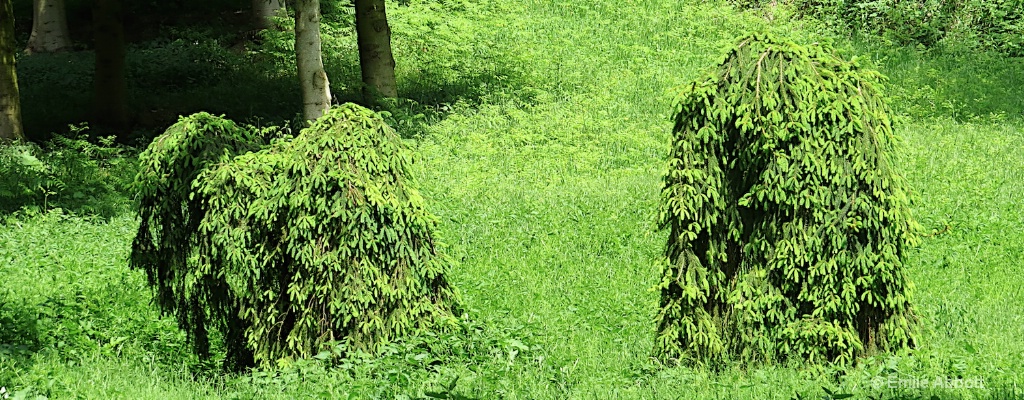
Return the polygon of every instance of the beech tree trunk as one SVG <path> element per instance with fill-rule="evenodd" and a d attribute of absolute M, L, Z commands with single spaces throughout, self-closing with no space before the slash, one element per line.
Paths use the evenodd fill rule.
<path fill-rule="evenodd" d="M 33 28 L 27 46 L 26 53 L 51 53 L 67 50 L 71 45 L 67 22 L 64 0 L 33 0 Z"/>
<path fill-rule="evenodd" d="M 125 42 L 122 9 L 120 0 L 94 0 L 93 13 L 95 52 L 95 71 L 94 80 L 95 92 L 94 105 L 95 109 L 94 122 L 97 127 L 110 131 L 121 137 L 128 131 L 128 122 L 126 112 L 127 92 L 125 54 Z"/>
<path fill-rule="evenodd" d="M 385 6 L 385 0 L 355 0 L 355 16 L 358 46 L 362 79 L 364 84 L 363 91 L 364 101 L 369 104 L 375 104 L 379 98 L 397 97 L 397 88 L 394 69 L 396 64 L 392 52 L 390 40 L 391 36 L 391 31 L 387 21 Z"/>
<path fill-rule="evenodd" d="M 272 22 L 270 18 L 279 15 L 284 15 L 285 8 L 285 4 L 284 0 L 252 0 L 252 12 L 253 22 L 258 29 L 267 29 L 273 26 Z"/>
<path fill-rule="evenodd" d="M 16 71 L 16 46 L 14 34 L 14 18 L 11 0 L 0 0 L 0 65 L 0 105 L 0 142 L 6 142 L 24 139 L 21 117 L 20 100 Z"/>
<path fill-rule="evenodd" d="M 300 81 L 303 103 L 303 115 L 308 120 L 314 120 L 322 116 L 330 106 L 331 96 L 328 78 L 323 64 L 320 31 L 320 7 L 319 0 L 295 0 L 295 48 L 298 74 Z"/>

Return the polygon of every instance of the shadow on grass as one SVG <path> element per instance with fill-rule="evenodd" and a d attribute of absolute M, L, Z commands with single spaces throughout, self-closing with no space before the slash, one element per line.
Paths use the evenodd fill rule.
<path fill-rule="evenodd" d="M 485 73 L 459 74 L 442 74 L 426 71 L 413 76 L 407 76 L 399 81 L 399 98 L 386 100 L 380 105 L 375 107 L 377 111 L 383 111 L 386 122 L 404 138 L 413 138 L 425 134 L 427 127 L 442 120 L 451 113 L 460 110 L 476 108 L 484 103 L 489 103 L 510 101 L 525 104 L 535 104 L 537 91 L 529 88 L 524 89 L 518 88 L 524 79 L 509 69 L 498 69 Z M 353 87 L 337 93 L 335 100 L 339 103 L 349 102 L 362 103 L 360 77 L 356 74 L 340 74 L 347 82 L 356 82 Z"/>
<path fill-rule="evenodd" d="M 203 40 L 194 39 L 156 40 L 131 46 L 126 58 L 129 84 L 128 113 L 133 130 L 127 141 L 137 149 L 145 148 L 149 142 L 182 116 L 204 111 L 258 126 L 289 126 L 294 133 L 301 128 L 301 96 L 293 62 L 286 53 L 273 50 L 245 53 L 224 46 L 216 39 Z M 22 56 L 18 64 L 23 116 L 27 137 L 34 142 L 60 141 L 70 131 L 82 136 L 68 142 L 74 146 L 50 146 L 37 157 L 53 158 L 49 178 L 40 180 L 52 185 L 28 185 L 26 195 L 6 203 L 7 213 L 26 206 L 42 208 L 61 207 L 76 214 L 110 216 L 122 209 L 110 205 L 132 197 L 129 188 L 134 175 L 129 152 L 105 152 L 116 149 L 88 145 L 109 134 L 97 129 L 68 128 L 91 119 L 93 90 L 92 83 L 94 56 L 91 51 Z M 405 138 L 416 137 L 454 111 L 474 108 L 484 102 L 504 102 L 534 103 L 536 93 L 519 73 L 494 59 L 485 64 L 468 60 L 454 68 L 406 68 L 399 78 L 399 99 L 389 100 L 379 107 L 387 122 Z M 324 55 L 336 103 L 352 102 L 361 103 L 361 82 L 357 53 L 334 51 Z"/>
<path fill-rule="evenodd" d="M 200 45 L 178 41 L 146 47 L 133 46 L 127 54 L 128 84 L 128 117 L 134 132 L 131 138 L 146 142 L 178 119 L 178 115 L 187 115 L 200 111 L 226 115 L 231 119 L 245 120 L 257 117 L 272 119 L 289 119 L 300 100 L 297 84 L 289 77 L 272 77 L 236 54 L 214 42 Z M 38 142 L 50 139 L 53 134 L 66 131 L 67 125 L 90 121 L 92 115 L 94 90 L 92 84 L 94 57 L 92 51 L 58 54 L 37 54 L 20 58 L 18 71 L 22 97 L 22 109 L 26 135 L 30 140 Z"/>
<path fill-rule="evenodd" d="M 128 84 L 128 116 L 134 132 L 129 139 L 134 144 L 143 146 L 182 116 L 201 111 L 224 115 L 229 119 L 261 125 L 284 125 L 298 118 L 301 107 L 301 95 L 293 64 L 282 65 L 282 60 L 257 54 L 247 55 L 225 47 L 216 41 L 175 40 L 150 42 L 131 46 L 127 54 Z M 23 118 L 27 137 L 36 143 L 51 138 L 54 133 L 66 131 L 68 125 L 91 120 L 93 91 L 92 82 L 94 55 L 89 51 L 69 53 L 24 56 L 19 60 L 18 71 L 21 86 Z M 496 66 L 486 73 L 451 71 L 422 71 L 415 76 L 399 77 L 400 100 L 382 109 L 391 112 L 392 124 L 406 137 L 415 135 L 426 124 L 437 122 L 456 102 L 475 107 L 486 97 L 505 96 L 529 102 L 529 94 L 515 89 L 522 78 Z M 361 80 L 356 54 L 324 54 L 336 102 L 361 102 Z"/>

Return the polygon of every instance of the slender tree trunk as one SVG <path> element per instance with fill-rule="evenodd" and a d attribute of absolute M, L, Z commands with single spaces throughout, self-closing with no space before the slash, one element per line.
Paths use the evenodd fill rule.
<path fill-rule="evenodd" d="M 308 120 L 314 120 L 320 117 L 330 107 L 331 96 L 328 78 L 323 65 L 320 32 L 320 7 L 319 0 L 295 0 L 295 48 L 298 72 L 303 100 L 303 115 Z"/>
<path fill-rule="evenodd" d="M 94 105 L 95 109 L 94 122 L 97 127 L 114 132 L 123 138 L 123 134 L 127 133 L 128 125 L 126 110 L 127 92 L 125 57 L 126 53 L 121 4 L 120 0 L 94 0 L 93 15 L 95 50 L 95 74 L 94 78 L 95 92 Z"/>
<path fill-rule="evenodd" d="M 71 45 L 67 22 L 64 0 L 33 0 L 33 25 L 31 35 L 25 53 L 51 53 L 67 50 Z"/>
<path fill-rule="evenodd" d="M 24 139 L 21 117 L 20 100 L 16 71 L 16 45 L 14 35 L 14 18 L 11 0 L 0 0 L 0 65 L 0 105 L 0 142 L 4 142 Z"/>
<path fill-rule="evenodd" d="M 271 18 L 275 16 L 284 15 L 285 9 L 285 0 L 252 0 L 252 12 L 253 22 L 258 29 L 267 29 L 272 27 L 273 25 Z"/>
<path fill-rule="evenodd" d="M 364 85 L 363 91 L 364 101 L 369 104 L 373 104 L 380 98 L 397 97 L 397 88 L 394 69 L 396 64 L 392 52 L 390 40 L 391 36 L 391 31 L 387 21 L 385 6 L 385 0 L 355 0 L 355 15 L 358 45 L 362 78 Z"/>

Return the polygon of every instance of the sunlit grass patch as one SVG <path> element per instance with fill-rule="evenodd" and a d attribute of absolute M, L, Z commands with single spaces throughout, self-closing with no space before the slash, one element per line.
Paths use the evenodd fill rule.
<path fill-rule="evenodd" d="M 657 271 L 655 263 L 666 238 L 653 230 L 671 123 L 668 118 L 675 89 L 718 60 L 722 46 L 745 29 L 769 24 L 756 15 L 739 13 L 722 2 L 647 0 L 530 1 L 508 3 L 471 2 L 463 8 L 394 5 L 395 29 L 433 24 L 450 32 L 395 33 L 399 67 L 421 102 L 440 111 L 406 141 L 417 153 L 413 170 L 430 208 L 439 218 L 438 238 L 455 262 L 451 277 L 476 322 L 473 354 L 447 355 L 437 364 L 417 344 L 378 360 L 326 368 L 313 364 L 230 376 L 189 356 L 183 335 L 150 304 L 144 276 L 127 269 L 128 248 L 137 223 L 128 214 L 108 221 L 54 213 L 22 215 L 0 221 L 0 279 L 9 300 L 0 315 L 36 315 L 41 346 L 12 367 L 0 360 L 0 386 L 55 398 L 387 398 L 427 398 L 427 393 L 449 393 L 476 399 L 753 398 L 821 398 L 828 390 L 865 397 L 1013 398 L 1011 388 L 1024 386 L 1024 273 L 1024 197 L 1024 135 L 1019 121 L 1009 117 L 1016 104 L 1012 66 L 1019 60 L 949 59 L 922 53 L 905 57 L 851 44 L 848 51 L 871 58 L 892 78 L 888 86 L 897 112 L 908 116 L 895 128 L 908 154 L 902 162 L 916 199 L 912 212 L 930 235 L 907 256 L 916 306 L 923 319 L 922 345 L 912 352 L 873 359 L 849 370 L 810 369 L 800 365 L 727 366 L 720 372 L 658 366 L 652 359 Z M 984 378 L 988 390 L 904 390 L 871 387 L 874 378 Z M 977 118 L 936 118 L 946 100 L 978 104 Z M 953 71 L 940 90 L 904 100 L 931 85 L 915 66 Z M 421 75 L 447 87 L 449 94 L 411 83 Z M 419 44 L 448 47 L 413 54 Z M 988 118 L 989 110 L 1007 110 L 1007 118 Z M 987 103 L 974 102 L 971 92 L 988 95 Z M 352 60 L 351 55 L 327 54 L 329 60 Z M 445 42 L 447 37 L 474 40 L 471 44 Z M 935 110 L 914 111 L 935 101 Z"/>

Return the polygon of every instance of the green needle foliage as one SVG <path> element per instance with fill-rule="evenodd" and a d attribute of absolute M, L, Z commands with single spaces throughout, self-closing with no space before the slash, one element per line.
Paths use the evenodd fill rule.
<path fill-rule="evenodd" d="M 293 139 L 279 140 L 260 152 L 243 155 L 204 174 L 198 192 L 211 208 L 198 231 L 204 240 L 203 254 L 238 295 L 240 316 L 249 327 L 245 335 L 258 361 L 269 362 L 287 356 L 311 357 L 329 342 L 338 341 L 368 351 L 414 329 L 434 326 L 453 319 L 457 297 L 445 278 L 449 262 L 437 253 L 433 237 L 436 221 L 425 209 L 424 201 L 407 176 L 413 155 L 379 116 L 366 108 L 349 104 L 332 110 Z"/>
<path fill-rule="evenodd" d="M 672 148 L 662 196 L 661 228 L 671 231 L 663 259 L 656 354 L 665 359 L 701 363 L 728 358 L 749 361 L 800 357 L 812 362 L 849 362 L 856 356 L 914 346 L 916 319 L 910 303 L 911 284 L 907 279 L 902 261 L 905 250 L 914 244 L 917 226 L 909 214 L 908 186 L 892 163 L 896 153 L 889 109 L 878 89 L 879 74 L 837 57 L 832 50 L 818 45 L 802 46 L 759 33 L 740 40 L 708 78 L 689 84 L 678 99 Z"/>
<path fill-rule="evenodd" d="M 249 131 L 228 120 L 205 113 L 199 113 L 182 119 L 156 138 L 140 156 L 140 169 L 135 181 L 139 194 L 141 222 L 133 244 L 130 262 L 132 268 L 146 271 L 149 283 L 155 289 L 156 301 L 162 311 L 175 315 L 180 327 L 186 332 L 198 355 L 205 358 L 209 356 L 209 332 L 211 320 L 221 329 L 235 329 L 237 324 L 223 324 L 236 314 L 235 306 L 222 280 L 210 279 L 196 264 L 195 250 L 199 240 L 195 233 L 207 211 L 207 205 L 193 194 L 193 186 L 199 173 L 206 167 L 227 161 L 235 155 L 259 149 L 260 141 Z M 232 342 L 227 342 L 229 357 L 247 358 L 245 349 Z"/>
<path fill-rule="evenodd" d="M 192 251 L 173 270 L 159 264 L 149 267 L 157 272 L 157 287 L 182 288 L 168 293 L 172 307 L 163 309 L 177 311 L 183 329 L 205 346 L 208 319 L 224 334 L 227 351 L 226 366 L 238 369 L 254 362 L 267 365 L 286 357 L 310 357 L 338 342 L 350 349 L 373 352 L 391 340 L 418 329 L 446 328 L 457 313 L 458 297 L 445 278 L 449 260 L 439 255 L 432 235 L 436 224 L 407 174 L 413 158 L 398 136 L 376 113 L 355 105 L 343 105 L 330 111 L 294 138 L 277 139 L 265 148 L 216 163 L 181 165 L 194 178 L 189 185 L 181 185 L 179 208 L 201 217 L 195 225 L 177 224 L 173 218 L 160 219 L 176 223 L 160 227 L 174 232 L 168 247 Z M 137 243 L 136 254 L 151 254 Z"/>

